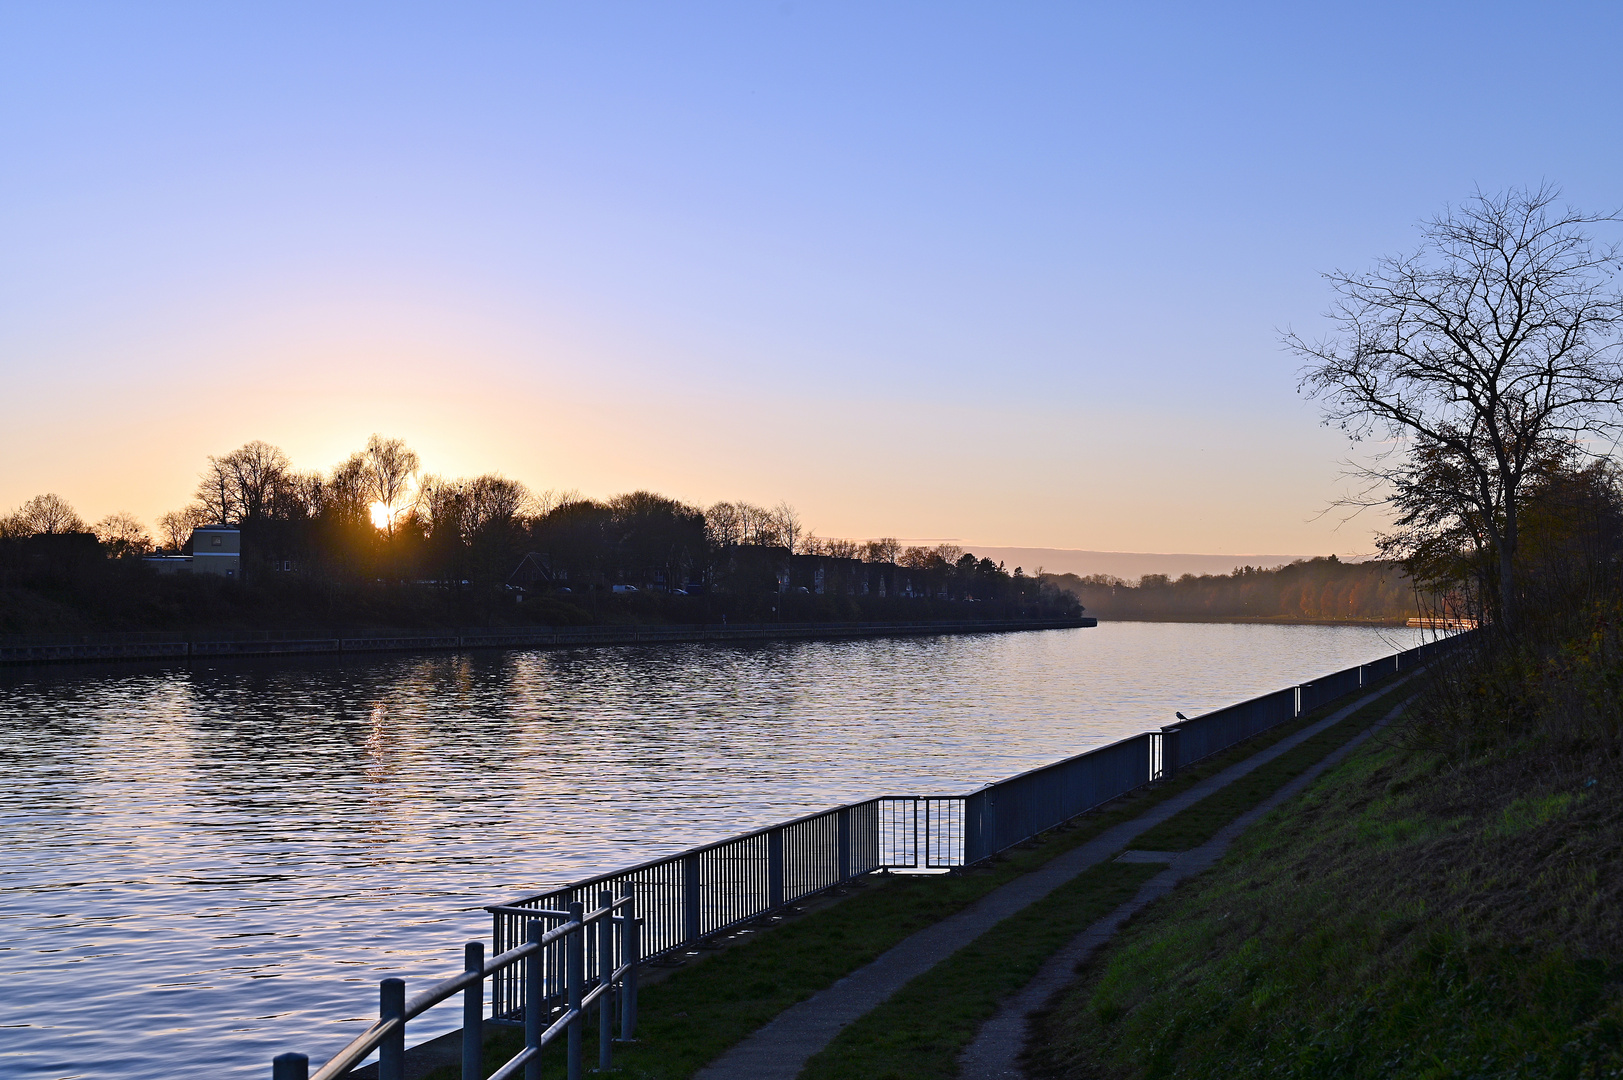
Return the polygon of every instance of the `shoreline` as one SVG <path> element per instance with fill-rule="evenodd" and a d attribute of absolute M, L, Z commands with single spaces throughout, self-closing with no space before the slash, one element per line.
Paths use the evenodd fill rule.
<path fill-rule="evenodd" d="M 1203 623 L 1281 625 L 1345 626 L 1407 629 L 1408 618 L 1331 619 L 1290 616 L 1256 616 L 1176 615 L 1144 616 L 1140 615 L 1129 617 L 1103 617 L 1104 621 L 1117 623 L 1134 622 L 1163 623 Z"/>
<path fill-rule="evenodd" d="M 204 659 L 371 654 L 390 652 L 452 652 L 476 649 L 525 649 L 677 643 L 839 639 L 1006 632 L 1094 627 L 1098 620 L 1087 616 L 1063 619 L 849 623 L 787 623 L 681 626 L 662 625 L 462 629 L 426 633 L 311 631 L 222 633 L 146 632 L 38 636 L 0 642 L 0 667 L 128 661 L 181 662 Z"/>

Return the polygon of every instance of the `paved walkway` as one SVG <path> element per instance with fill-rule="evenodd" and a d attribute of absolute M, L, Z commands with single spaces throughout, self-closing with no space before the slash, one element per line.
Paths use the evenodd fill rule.
<path fill-rule="evenodd" d="M 1028 1017 L 1076 978 L 1077 969 L 1133 915 L 1167 893 L 1186 878 L 1208 869 L 1222 856 L 1233 841 L 1260 818 L 1287 801 L 1398 716 L 1407 702 L 1398 704 L 1384 719 L 1342 745 L 1255 807 L 1236 818 L 1203 845 L 1183 853 L 1126 851 L 1117 862 L 1168 862 L 1170 867 L 1146 883 L 1135 896 L 1082 932 L 1049 959 L 1029 983 L 1005 1001 L 997 1014 L 985 1024 L 960 1058 L 960 1076 L 965 1080 L 1025 1080 L 1018 1060 L 1028 1040 Z"/>
<path fill-rule="evenodd" d="M 905 985 L 998 923 L 1040 899 L 1089 868 L 1119 854 L 1138 835 L 1306 741 L 1389 690 L 1362 697 L 1323 719 L 1155 806 L 1133 820 L 1118 825 L 1027 874 L 1001 886 L 963 910 L 903 940 L 869 964 L 787 1010 L 696 1073 L 695 1080 L 794 1080 L 811 1057 L 824 1048 L 843 1028 L 879 1005 Z"/>

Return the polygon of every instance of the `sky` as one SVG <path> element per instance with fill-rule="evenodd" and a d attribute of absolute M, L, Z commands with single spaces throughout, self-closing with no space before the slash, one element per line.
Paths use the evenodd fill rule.
<path fill-rule="evenodd" d="M 186 502 L 207 456 L 264 438 L 305 469 L 329 468 L 375 433 L 405 438 L 435 474 L 505 473 L 532 486 L 603 496 L 644 487 L 690 501 L 790 502 L 818 535 L 1118 551 L 1367 553 L 1382 519 L 1331 512 L 1349 446 L 1300 395 L 1281 331 L 1324 332 L 1325 270 L 1356 269 L 1417 244 L 1416 224 L 1474 192 L 1551 181 L 1587 210 L 1623 205 L 1623 125 L 1615 74 L 1623 5 L 778 3 L 90 3 L 0 1 L 0 513 L 45 490 L 62 494 L 90 520 L 122 508 L 148 521 Z"/>

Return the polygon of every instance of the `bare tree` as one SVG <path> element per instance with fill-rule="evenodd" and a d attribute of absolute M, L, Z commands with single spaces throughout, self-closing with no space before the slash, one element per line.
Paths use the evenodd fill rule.
<path fill-rule="evenodd" d="M 866 541 L 861 548 L 861 557 L 865 562 L 874 563 L 895 563 L 902 552 L 901 544 L 894 538 L 880 538 Z"/>
<path fill-rule="evenodd" d="M 510 524 L 528 515 L 534 504 L 533 496 L 521 482 L 493 474 L 486 474 L 477 478 L 449 480 L 436 476 L 425 476 L 419 486 L 419 505 L 432 533 L 443 536 L 446 529 L 454 530 L 463 542 L 471 542 L 476 535 L 492 527 Z"/>
<path fill-rule="evenodd" d="M 332 469 L 322 489 L 322 510 L 338 520 L 351 524 L 369 521 L 369 505 L 372 499 L 367 473 L 367 463 L 363 454 L 355 453 Z"/>
<path fill-rule="evenodd" d="M 833 538 L 822 540 L 821 553 L 830 557 L 844 559 L 857 559 L 860 554 L 860 545 L 856 540 Z"/>
<path fill-rule="evenodd" d="M 743 542 L 743 529 L 742 516 L 737 505 L 729 502 L 717 502 L 704 512 L 707 542 L 714 548 L 721 549 L 735 546 Z"/>
<path fill-rule="evenodd" d="M 259 520 L 268 515 L 278 492 L 285 482 L 290 470 L 288 459 L 280 449 L 260 440 L 255 440 L 221 457 L 210 456 L 199 481 L 196 497 L 211 521 L 221 524 L 240 524 Z"/>
<path fill-rule="evenodd" d="M 362 456 L 365 481 L 374 502 L 382 505 L 386 512 L 386 533 L 393 535 L 397 514 L 412 508 L 411 486 L 419 468 L 419 457 L 408 448 L 402 439 L 385 439 L 375 433 L 369 440 Z"/>
<path fill-rule="evenodd" d="M 549 489 L 538 493 L 532 493 L 529 514 L 534 518 L 543 518 L 561 506 L 582 501 L 583 497 L 577 489 Z"/>
<path fill-rule="evenodd" d="M 271 516 L 286 521 L 310 520 L 318 517 L 326 506 L 328 497 L 327 484 L 319 472 L 296 472 L 288 471 L 275 489 L 270 508 Z"/>
<path fill-rule="evenodd" d="M 92 529 L 100 543 L 116 558 L 137 557 L 148 553 L 152 545 L 151 537 L 133 514 L 121 511 L 106 516 L 95 524 Z"/>
<path fill-rule="evenodd" d="M 782 501 L 769 512 L 769 521 L 776 534 L 776 546 L 786 547 L 791 554 L 795 553 L 804 534 L 804 528 L 797 512 L 787 501 Z"/>
<path fill-rule="evenodd" d="M 486 474 L 467 482 L 466 489 L 474 532 L 494 524 L 506 525 L 529 515 L 534 505 L 533 495 L 523 483 L 497 474 Z"/>
<path fill-rule="evenodd" d="M 1412 467 L 1421 458 L 1446 461 L 1454 490 L 1431 492 L 1445 517 L 1451 504 L 1466 506 L 1485 536 L 1496 570 L 1497 615 L 1506 627 L 1515 625 L 1515 578 L 1521 487 L 1531 468 L 1561 445 L 1615 429 L 1623 385 L 1617 329 L 1623 324 L 1623 298 L 1610 284 L 1619 264 L 1619 248 L 1595 243 L 1588 227 L 1618 219 L 1555 206 L 1560 192 L 1548 186 L 1475 197 L 1424 224 L 1416 253 L 1382 258 L 1369 273 L 1327 273 L 1337 298 L 1328 316 L 1337 330 L 1330 338 L 1311 341 L 1287 332 L 1284 343 L 1305 361 L 1300 386 L 1325 402 L 1325 417 L 1357 440 L 1376 435 L 1393 439 L 1396 446 L 1354 467 L 1371 485 L 1352 501 L 1365 505 L 1395 501 L 1404 480 L 1425 476 Z M 1409 511 L 1418 493 L 1408 486 Z"/>
<path fill-rule="evenodd" d="M 190 537 L 194 528 L 211 520 L 206 510 L 198 505 L 192 505 L 178 511 L 167 512 L 158 519 L 157 524 L 160 537 L 168 549 L 178 552 Z"/>
<path fill-rule="evenodd" d="M 51 535 L 86 531 L 86 525 L 73 508 L 66 500 L 55 494 L 43 494 L 28 500 L 9 517 L 7 530 L 8 534 L 21 536 L 36 535 Z"/>
<path fill-rule="evenodd" d="M 741 536 L 739 543 L 768 547 L 778 546 L 779 533 L 772 511 L 756 504 L 741 501 L 733 505 L 737 512 Z"/>
<path fill-rule="evenodd" d="M 721 548 L 743 544 L 770 547 L 786 547 L 793 553 L 804 533 L 798 514 L 785 502 L 772 509 L 741 501 L 736 503 L 718 502 L 704 512 L 707 534 L 712 545 Z"/>

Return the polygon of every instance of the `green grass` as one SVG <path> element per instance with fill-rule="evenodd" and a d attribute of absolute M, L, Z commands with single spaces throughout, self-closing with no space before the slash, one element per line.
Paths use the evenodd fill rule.
<path fill-rule="evenodd" d="M 1142 884 L 1165 868 L 1157 865 L 1106 863 L 1092 868 L 1018 914 L 1004 920 L 922 976 L 913 980 L 893 997 L 842 1031 L 825 1050 L 813 1057 L 801 1075 L 802 1080 L 946 1080 L 957 1075 L 957 1058 L 982 1024 L 995 1013 L 1001 1000 L 1027 983 L 1050 956 L 1088 926 L 1131 898 Z"/>
<path fill-rule="evenodd" d="M 1386 1078 L 1578 1078 L 1623 1076 L 1623 775 L 1610 748 L 1560 746 L 1531 739 L 1453 760 L 1400 732 L 1368 743 L 1308 789 L 1301 800 L 1248 830 L 1223 863 L 1128 924 L 1034 1030 L 1032 1076 L 1074 1078 Z"/>
<path fill-rule="evenodd" d="M 958 911 L 998 887 L 1312 723 L 1340 705 L 1332 704 L 1216 755 L 1165 784 L 1143 788 L 981 866 L 952 875 L 872 877 L 841 903 L 785 921 L 751 941 L 699 959 L 640 993 L 638 1042 L 616 1049 L 617 1073 L 656 1080 L 683 1079 L 787 1008 L 869 962 L 911 934 Z M 492 1071 L 519 1050 L 522 1036 L 509 1028 L 487 1045 L 486 1072 Z M 546 1075 L 562 1075 L 561 1050 L 548 1050 Z M 445 1067 L 430 1074 L 428 1080 L 457 1080 L 459 1070 Z M 595 1060 L 595 1037 L 587 1032 L 588 1060 Z"/>
<path fill-rule="evenodd" d="M 1040 902 L 1006 920 L 909 985 L 890 1000 L 842 1032 L 826 1050 L 812 1059 L 802 1080 L 857 1080 L 872 1077 L 900 1080 L 944 1080 L 957 1074 L 956 1059 L 983 1023 L 995 1013 L 999 1001 L 1029 981 L 1047 957 L 1091 923 L 1131 897 L 1138 886 L 1163 868 L 1155 865 L 1107 864 L 1095 867 Z M 1137 849 L 1184 850 L 1199 844 L 1384 715 L 1393 705 L 1385 695 L 1269 763 L 1169 819 L 1134 842 Z M 1160 844 L 1144 840 L 1158 832 Z"/>
<path fill-rule="evenodd" d="M 1318 734 L 1140 835 L 1134 842 L 1134 848 L 1152 851 L 1187 851 L 1199 846 L 1212 838 L 1221 828 L 1258 804 L 1357 734 L 1371 726 L 1392 709 L 1393 703 L 1389 696 L 1383 696 Z"/>

